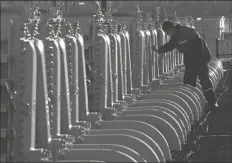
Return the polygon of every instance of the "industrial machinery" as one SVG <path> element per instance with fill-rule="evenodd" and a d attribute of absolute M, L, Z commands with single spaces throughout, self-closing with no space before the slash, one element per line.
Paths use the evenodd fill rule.
<path fill-rule="evenodd" d="M 36 8 L 31 17 L 25 21 L 12 22 L 11 27 L 12 36 L 11 40 L 12 52 L 14 60 L 10 63 L 12 79 L 6 83 L 12 111 L 8 140 L 10 144 L 8 161 L 25 162 L 62 162 L 66 161 L 77 162 L 165 162 L 181 161 L 191 162 L 192 158 L 199 148 L 200 137 L 206 133 L 208 128 L 207 119 L 210 113 L 206 107 L 206 103 L 199 82 L 196 88 L 181 83 L 183 72 L 182 54 L 178 53 L 176 50 L 161 56 L 152 51 L 152 45 L 161 46 L 169 39 L 161 29 L 159 17 L 160 8 L 157 8 L 156 18 L 154 21 L 148 13 L 145 18 L 138 7 L 137 15 L 132 22 L 118 22 L 114 18 L 110 7 L 103 13 L 100 4 L 91 21 L 90 27 L 91 31 L 90 44 L 90 63 L 89 75 L 86 71 L 86 63 L 84 51 L 84 42 L 77 19 L 74 23 L 69 21 L 64 17 L 61 9 L 57 9 L 57 12 L 50 14 L 48 21 L 41 20 L 39 8 Z M 209 64 L 209 75 L 215 89 L 223 77 L 223 67 L 221 61 L 213 57 Z"/>

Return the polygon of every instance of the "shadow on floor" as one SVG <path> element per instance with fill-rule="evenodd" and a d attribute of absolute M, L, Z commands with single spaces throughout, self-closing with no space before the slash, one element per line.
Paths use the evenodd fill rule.
<path fill-rule="evenodd" d="M 230 70 L 228 87 L 229 89 L 224 93 L 220 99 L 219 104 L 220 107 L 216 110 L 212 110 L 211 115 L 210 115 L 208 120 L 209 126 L 209 132 L 205 136 L 201 138 L 199 151 L 196 154 L 192 160 L 194 162 L 232 162 L 232 70 Z"/>

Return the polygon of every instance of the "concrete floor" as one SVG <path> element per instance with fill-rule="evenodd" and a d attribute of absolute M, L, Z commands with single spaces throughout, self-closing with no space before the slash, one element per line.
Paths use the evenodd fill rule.
<path fill-rule="evenodd" d="M 228 87 L 229 89 L 224 93 L 220 99 L 219 104 L 220 107 L 216 110 L 212 110 L 211 114 L 208 120 L 209 124 L 209 130 L 208 134 L 201 138 L 200 144 L 200 148 L 196 155 L 195 156 L 192 161 L 195 162 L 232 162 L 232 70 L 230 70 L 229 73 L 228 83 Z"/>

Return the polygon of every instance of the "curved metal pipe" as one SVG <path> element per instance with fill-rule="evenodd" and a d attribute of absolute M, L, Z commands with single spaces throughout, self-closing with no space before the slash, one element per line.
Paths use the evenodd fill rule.
<path fill-rule="evenodd" d="M 213 57 L 213 59 L 212 57 L 208 65 L 209 69 L 209 75 L 213 85 L 214 90 L 215 89 L 220 81 L 221 79 L 222 81 L 223 75 L 223 67 L 222 62 L 218 59 Z"/>

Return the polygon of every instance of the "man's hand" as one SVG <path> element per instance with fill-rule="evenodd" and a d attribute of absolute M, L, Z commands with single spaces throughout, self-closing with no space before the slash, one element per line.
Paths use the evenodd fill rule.
<path fill-rule="evenodd" d="M 158 52 L 158 50 L 154 44 L 152 47 L 152 50 L 156 52 L 157 54 Z"/>

